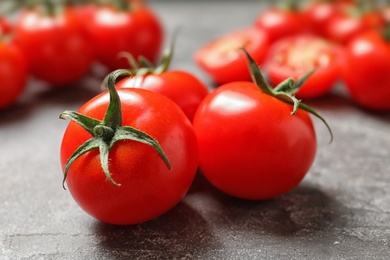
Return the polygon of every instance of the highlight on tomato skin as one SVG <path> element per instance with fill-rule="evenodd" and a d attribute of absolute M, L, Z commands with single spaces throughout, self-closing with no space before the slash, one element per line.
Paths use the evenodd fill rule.
<path fill-rule="evenodd" d="M 120 100 L 121 122 L 119 126 L 111 128 L 116 136 L 116 131 L 121 131 L 118 136 L 125 130 L 134 132 L 135 136 L 127 134 L 125 139 L 119 139 L 108 151 L 100 149 L 112 141 L 112 134 L 107 138 L 95 130 L 95 125 L 109 127 L 119 118 L 114 112 L 108 121 L 107 114 L 111 105 L 109 92 L 103 92 L 82 105 L 77 113 L 93 119 L 85 126 L 94 128 L 88 131 L 72 120 L 66 129 L 62 140 L 60 158 L 63 171 L 67 169 L 66 180 L 67 187 L 74 199 L 83 210 L 93 217 L 103 222 L 118 225 L 130 225 L 145 222 L 158 217 L 170 210 L 183 198 L 189 189 L 195 176 L 198 165 L 198 151 L 197 140 L 192 125 L 181 109 L 171 100 L 163 95 L 144 89 L 117 89 Z M 85 152 L 78 157 L 67 167 L 69 160 L 82 144 L 86 143 L 93 144 L 99 142 L 95 149 Z M 145 138 L 136 138 L 145 134 L 156 141 L 165 155 L 167 163 L 152 146 L 144 142 Z M 112 181 L 108 181 L 103 165 L 107 166 Z M 106 160 L 102 161 L 102 152 L 105 152 Z M 95 141 L 90 142 L 92 132 Z M 66 111 L 62 115 L 66 114 L 72 114 Z M 135 138 L 128 140 L 127 136 Z M 113 107 L 118 108 L 117 103 Z"/>
<path fill-rule="evenodd" d="M 384 31 L 373 30 L 361 34 L 352 39 L 345 48 L 344 55 L 344 61 L 342 69 L 342 77 L 344 84 L 352 99 L 358 105 L 364 108 L 374 111 L 390 111 L 390 76 L 389 72 L 390 68 L 390 39 L 388 34 Z"/>
<path fill-rule="evenodd" d="M 248 71 L 245 57 L 240 48 L 245 47 L 259 65 L 264 62 L 269 46 L 269 42 L 268 37 L 263 30 L 253 27 L 247 27 L 226 34 L 218 37 L 202 46 L 195 52 L 194 57 L 196 64 L 206 72 L 216 85 L 220 85 L 226 83 L 234 81 L 250 81 L 251 77 Z"/>
<path fill-rule="evenodd" d="M 337 44 L 330 42 L 322 37 L 310 34 L 302 34 L 283 38 L 270 47 L 269 53 L 263 68 L 266 72 L 269 80 L 275 86 L 290 77 L 297 80 L 309 71 L 314 70 L 314 72 L 306 81 L 296 94 L 297 98 L 308 99 L 317 98 L 322 96 L 329 92 L 340 78 L 340 74 L 343 48 Z"/>

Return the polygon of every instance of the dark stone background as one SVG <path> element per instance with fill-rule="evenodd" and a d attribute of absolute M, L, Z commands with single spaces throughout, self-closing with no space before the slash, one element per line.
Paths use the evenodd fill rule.
<path fill-rule="evenodd" d="M 98 222 L 82 211 L 73 200 L 70 194 L 61 187 L 62 178 L 59 160 L 59 152 L 62 135 L 68 122 L 57 119 L 59 114 L 66 109 L 75 109 L 99 92 L 100 79 L 95 71 L 78 83 L 73 90 L 51 90 L 41 82 L 33 80 L 19 103 L 11 109 L 0 113 L 0 259 L 390 259 L 390 188 L 389 162 L 390 151 L 390 114 L 376 114 L 360 109 L 353 104 L 341 85 L 326 97 L 310 102 L 328 121 L 334 131 L 335 141 L 328 145 L 329 136 L 325 127 L 319 120 L 313 119 L 316 127 L 319 145 L 316 159 L 309 173 L 299 186 L 288 194 L 269 201 L 251 202 L 231 198 L 217 191 L 198 175 L 189 193 L 179 205 L 163 216 L 147 223 L 125 227 L 108 225 Z M 192 54 L 199 46 L 217 36 L 250 24 L 264 5 L 261 1 L 199 2 L 186 2 L 166 3 L 154 0 L 149 3 L 160 17 L 166 29 L 168 39 L 175 27 L 181 27 L 172 68 L 189 70 L 213 87 L 207 77 L 192 61 Z"/>

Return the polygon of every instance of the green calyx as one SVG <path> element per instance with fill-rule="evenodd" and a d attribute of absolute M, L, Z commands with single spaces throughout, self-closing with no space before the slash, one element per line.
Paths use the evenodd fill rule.
<path fill-rule="evenodd" d="M 174 44 L 177 34 L 178 30 L 176 30 L 173 35 L 173 39 L 169 47 L 165 49 L 159 62 L 156 66 L 151 62 L 143 56 L 139 56 L 137 61 L 133 55 L 127 52 L 119 52 L 119 56 L 127 59 L 130 67 L 129 72 L 133 75 L 139 76 L 143 76 L 149 74 L 159 74 L 163 73 L 167 71 L 171 63 L 173 57 L 175 45 Z"/>
<path fill-rule="evenodd" d="M 315 71 L 313 70 L 307 73 L 296 81 L 292 78 L 289 78 L 282 82 L 277 86 L 273 88 L 266 82 L 258 66 L 254 60 L 246 50 L 242 48 L 247 57 L 249 61 L 249 67 L 251 74 L 253 82 L 259 87 L 261 91 L 282 101 L 293 106 L 291 114 L 295 115 L 299 109 L 304 110 L 312 114 L 318 118 L 324 123 L 327 128 L 329 132 L 331 137 L 330 142 L 334 141 L 333 140 L 333 135 L 332 131 L 330 127 L 326 121 L 319 113 L 309 106 L 296 98 L 295 95 L 299 90 L 307 79 Z"/>
<path fill-rule="evenodd" d="M 82 155 L 95 149 L 99 149 L 101 166 L 103 171 L 110 183 L 116 186 L 121 186 L 114 181 L 109 170 L 109 151 L 118 141 L 125 140 L 131 140 L 143 143 L 149 145 L 154 148 L 163 160 L 169 169 L 171 169 L 169 161 L 157 140 L 156 140 L 148 134 L 129 126 L 122 126 L 122 114 L 120 98 L 115 87 L 116 78 L 124 74 L 128 75 L 130 73 L 126 70 L 116 70 L 108 75 L 108 79 L 107 84 L 110 97 L 110 102 L 103 120 L 94 119 L 72 111 L 66 111 L 60 114 L 59 118 L 71 120 L 78 124 L 91 134 L 91 138 L 77 148 L 75 152 L 70 157 L 65 165 L 63 183 L 63 187 L 65 190 L 65 183 L 69 169 L 72 163 Z"/>

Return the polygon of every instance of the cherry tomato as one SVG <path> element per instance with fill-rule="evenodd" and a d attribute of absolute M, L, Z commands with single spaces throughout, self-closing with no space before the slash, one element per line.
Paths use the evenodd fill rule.
<path fill-rule="evenodd" d="M 371 31 L 359 35 L 352 39 L 345 49 L 344 57 L 344 61 L 342 73 L 344 82 L 352 97 L 358 104 L 366 108 L 376 110 L 390 110 L 390 77 L 389 73 L 390 67 L 390 41 L 376 31 Z"/>
<path fill-rule="evenodd" d="M 196 63 L 205 71 L 209 74 L 216 84 L 220 85 L 221 84 L 239 80 L 250 80 L 250 74 L 248 71 L 245 57 L 240 49 L 240 48 L 245 47 L 258 64 L 262 64 L 266 56 L 268 50 L 269 44 L 267 36 L 264 32 L 265 31 L 252 27 L 235 31 L 227 34 L 215 39 L 209 43 L 203 46 L 196 51 L 194 57 Z"/>
<path fill-rule="evenodd" d="M 384 21 L 380 14 L 376 12 L 369 12 L 358 15 L 351 15 L 346 11 L 332 18 L 328 23 L 326 27 L 326 37 L 331 40 L 343 44 L 345 44 L 351 39 L 358 34 L 368 30 L 382 28 L 384 24 Z"/>
<path fill-rule="evenodd" d="M 297 93 L 296 96 L 300 98 L 315 98 L 323 95 L 331 89 L 340 76 L 340 71 L 342 50 L 340 46 L 331 43 L 320 37 L 312 35 L 297 35 L 282 39 L 276 43 L 270 48 L 269 57 L 265 64 L 265 68 L 268 74 L 268 78 L 273 85 L 277 85 L 289 77 L 291 77 L 297 80 L 312 69 L 315 72 L 310 76 Z"/>
<path fill-rule="evenodd" d="M 64 86 L 78 80 L 87 73 L 93 60 L 92 44 L 84 27 L 78 17 L 77 13 L 74 8 L 67 7 L 62 13 L 51 15 L 46 15 L 35 9 L 25 10 L 17 20 L 14 29 L 15 43 L 20 47 L 27 57 L 32 74 L 41 80 L 48 82 L 52 86 Z"/>
<path fill-rule="evenodd" d="M 325 2 L 317 1 L 312 3 L 302 11 L 303 15 L 307 16 L 307 19 L 312 28 L 311 31 L 313 33 L 325 37 L 327 34 L 326 30 L 327 25 L 332 18 L 337 16 L 343 9 L 345 4 L 336 4 L 332 2 Z"/>
<path fill-rule="evenodd" d="M 119 10 L 109 5 L 96 8 L 94 12 L 90 13 L 91 19 L 88 23 L 89 31 L 93 39 L 94 45 L 98 60 L 110 70 L 125 68 L 129 65 L 126 60 L 118 56 L 120 52 L 129 52 L 136 58 L 143 56 L 151 62 L 156 63 L 159 57 L 163 39 L 163 30 L 159 20 L 156 16 L 148 7 L 144 6 L 129 10 Z"/>
<path fill-rule="evenodd" d="M 196 136 L 190 122 L 178 106 L 168 98 L 160 94 L 148 90 L 131 88 L 118 90 L 122 115 L 121 126 L 113 127 L 119 118 L 115 113 L 111 121 L 106 119 L 111 96 L 108 92 L 104 92 L 84 104 L 78 111 L 82 115 L 102 121 L 91 121 L 92 128 L 87 131 L 73 121 L 68 125 L 63 138 L 61 148 L 61 161 L 64 171 L 68 160 L 77 149 L 94 135 L 96 141 L 100 136 L 98 148 L 103 144 L 111 146 L 106 160 L 102 160 L 103 150 L 96 149 L 86 152 L 73 161 L 68 169 L 66 183 L 75 201 L 88 213 L 101 221 L 113 224 L 127 225 L 147 221 L 161 215 L 176 205 L 187 192 L 194 178 L 198 164 L 198 152 Z M 158 142 L 169 161 L 170 169 L 156 151 L 149 144 L 139 131 L 152 137 Z M 131 127 L 137 130 L 128 136 L 134 136 L 142 141 L 122 139 L 111 145 L 118 131 Z M 118 187 L 109 182 L 103 165 L 107 166 Z M 99 131 L 95 129 L 103 124 L 114 131 L 113 135 L 104 135 L 111 131 Z"/>
<path fill-rule="evenodd" d="M 199 148 L 199 163 L 202 174 L 216 187 L 226 193 L 239 198 L 257 200 L 273 198 L 287 192 L 297 185 L 304 177 L 312 164 L 316 150 L 316 137 L 311 119 L 306 111 L 299 110 L 293 117 L 291 114 L 292 106 L 276 98 L 264 93 L 252 82 L 232 82 L 219 87 L 208 95 L 200 105 L 195 115 L 193 125 L 198 138 Z"/>
<path fill-rule="evenodd" d="M 0 17 L 0 36 L 6 35 L 10 33 L 12 31 L 12 27 L 11 25 L 5 17 Z"/>
<path fill-rule="evenodd" d="M 0 41 L 0 83 L 1 81 L 0 90 L 0 110 L 8 107 L 14 103 L 23 92 L 26 86 L 28 75 L 27 62 L 21 50 L 12 44 Z"/>
<path fill-rule="evenodd" d="M 271 43 L 276 41 L 284 37 L 309 31 L 309 22 L 306 16 L 302 15 L 301 11 L 292 9 L 293 10 L 288 10 L 276 8 L 271 8 L 259 14 L 255 21 L 255 26 L 264 30 L 269 38 L 269 40 Z"/>
<path fill-rule="evenodd" d="M 168 97 L 172 100 L 182 109 L 191 122 L 199 104 L 208 93 L 207 86 L 203 84 L 200 80 L 188 72 L 175 70 L 177 71 L 168 71 L 158 74 L 147 74 L 142 76 L 138 76 L 126 78 L 117 83 L 117 88 L 138 88 L 147 89 L 164 95 Z"/>

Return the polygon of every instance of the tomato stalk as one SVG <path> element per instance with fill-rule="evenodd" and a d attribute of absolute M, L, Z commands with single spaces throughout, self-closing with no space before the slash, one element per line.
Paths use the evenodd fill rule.
<path fill-rule="evenodd" d="M 120 98 L 115 86 L 115 83 L 118 77 L 125 74 L 130 76 L 130 72 L 126 70 L 116 70 L 108 75 L 107 85 L 110 96 L 110 101 L 103 120 L 94 119 L 72 111 L 65 111 L 59 115 L 59 119 L 68 119 L 78 124 L 91 134 L 92 137 L 80 146 L 76 150 L 70 157 L 65 165 L 63 183 L 64 190 L 68 171 L 73 162 L 82 155 L 95 149 L 99 149 L 101 166 L 106 176 L 110 183 L 116 186 L 121 186 L 112 179 L 109 169 L 109 152 L 116 142 L 123 140 L 131 140 L 143 143 L 149 145 L 154 148 L 163 160 L 169 169 L 172 169 L 169 161 L 157 140 L 156 140 L 148 134 L 129 126 L 122 126 L 122 111 Z"/>
<path fill-rule="evenodd" d="M 330 142 L 334 141 L 333 140 L 333 135 L 332 131 L 330 127 L 326 121 L 319 113 L 309 106 L 296 98 L 295 95 L 299 90 L 307 79 L 314 71 L 313 69 L 296 81 L 292 78 L 289 78 L 282 82 L 273 89 L 268 82 L 266 82 L 258 66 L 254 60 L 246 50 L 242 48 L 248 59 L 249 63 L 249 67 L 253 81 L 259 88 L 263 92 L 280 100 L 293 106 L 292 115 L 295 115 L 299 108 L 312 114 L 318 118 L 324 123 L 327 128 L 329 132 L 331 137 Z"/>

